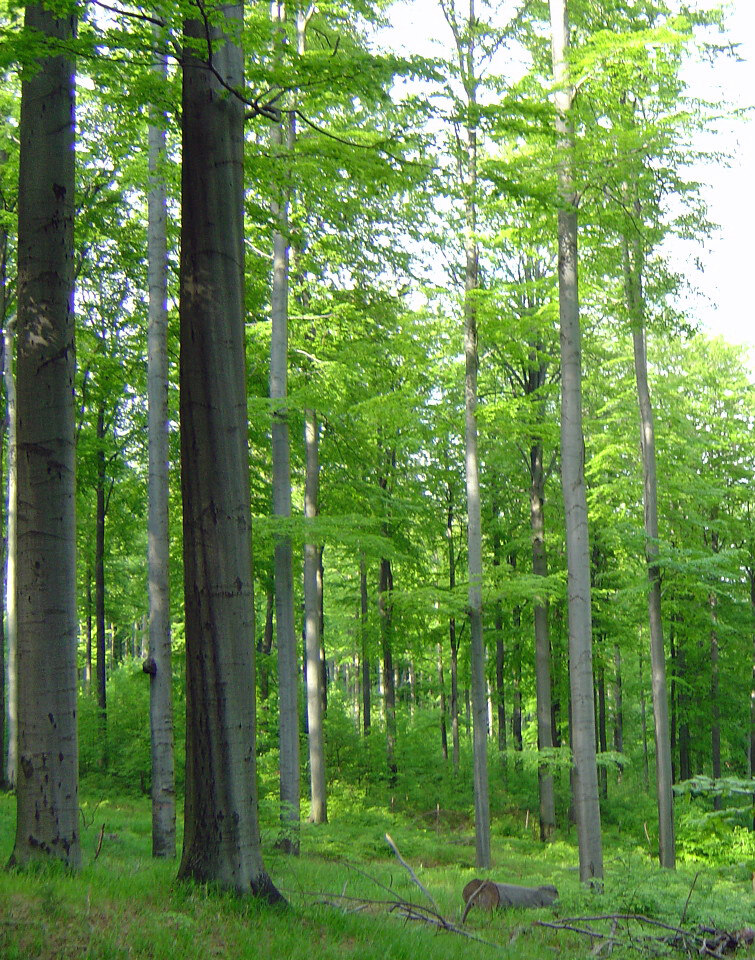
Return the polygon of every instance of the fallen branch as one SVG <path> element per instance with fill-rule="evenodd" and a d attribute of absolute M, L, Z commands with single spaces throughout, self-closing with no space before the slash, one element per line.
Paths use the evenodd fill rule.
<path fill-rule="evenodd" d="M 408 872 L 412 880 L 426 896 L 432 905 L 437 914 L 441 914 L 437 905 L 429 891 L 418 878 L 415 873 L 401 855 L 395 843 L 389 834 L 385 833 L 385 838 L 400 863 Z"/>
<path fill-rule="evenodd" d="M 642 915 L 634 914 L 609 914 L 592 916 L 565 918 L 553 921 L 535 921 L 534 925 L 556 930 L 564 930 L 588 937 L 597 942 L 592 953 L 597 953 L 607 945 L 610 951 L 615 945 L 633 949 L 646 955 L 652 950 L 656 955 L 667 954 L 670 949 L 683 950 L 689 956 L 692 952 L 719 960 L 726 954 L 732 953 L 739 945 L 750 946 L 755 940 L 755 931 L 744 929 L 735 933 L 704 927 L 690 930 Z M 588 924 L 608 921 L 612 924 L 610 933 L 591 928 Z M 668 935 L 658 935 L 643 931 L 642 926 L 666 931 Z M 616 936 L 619 923 L 624 923 L 623 937 Z M 631 929 L 632 922 L 640 927 L 640 931 Z"/>

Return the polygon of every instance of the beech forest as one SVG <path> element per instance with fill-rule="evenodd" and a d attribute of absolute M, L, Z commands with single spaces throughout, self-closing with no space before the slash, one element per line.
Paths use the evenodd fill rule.
<path fill-rule="evenodd" d="M 746 56 L 729 4 L 664 0 L 362 0 L 299 2 L 0 0 L 0 547 L 0 957 L 34 960 L 149 958 L 473 958 L 494 956 L 755 957 L 755 387 L 752 354 L 717 331 L 731 328 L 705 272 L 720 231 L 708 183 L 736 164 L 750 113 L 738 90 L 719 96 L 715 76 Z"/>

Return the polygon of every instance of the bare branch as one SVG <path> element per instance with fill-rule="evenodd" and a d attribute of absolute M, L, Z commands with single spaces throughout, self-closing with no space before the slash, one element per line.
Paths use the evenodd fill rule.
<path fill-rule="evenodd" d="M 422 883 L 408 864 L 401 855 L 395 843 L 389 834 L 385 833 L 385 838 L 400 863 L 408 872 L 413 881 L 426 896 L 432 905 L 436 913 L 440 914 L 437 904 L 427 888 Z"/>

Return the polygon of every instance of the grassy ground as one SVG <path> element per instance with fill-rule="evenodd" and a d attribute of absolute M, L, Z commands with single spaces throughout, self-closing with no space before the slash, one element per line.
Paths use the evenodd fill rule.
<path fill-rule="evenodd" d="M 504 950 L 511 958 L 588 957 L 599 940 L 580 932 L 537 925 L 535 921 L 562 924 L 564 918 L 590 915 L 640 913 L 671 925 L 737 931 L 755 920 L 755 904 L 748 863 L 682 865 L 673 873 L 655 867 L 642 834 L 632 837 L 608 824 L 605 836 L 606 888 L 600 896 L 579 886 L 574 834 L 562 836 L 544 848 L 534 839 L 532 818 L 524 811 L 511 811 L 495 820 L 491 877 L 502 882 L 557 885 L 561 896 L 554 908 L 530 911 L 471 912 L 463 929 L 486 943 L 402 919 L 391 907 L 403 899 L 430 907 L 430 903 L 389 848 L 384 835 L 388 831 L 446 919 L 459 924 L 463 907 L 461 889 L 475 875 L 472 827 L 465 812 L 438 808 L 421 813 L 362 805 L 358 810 L 334 796 L 331 823 L 320 827 L 303 824 L 300 858 L 287 857 L 273 850 L 273 821 L 262 822 L 266 868 L 290 904 L 288 910 L 272 910 L 254 902 L 175 881 L 177 864 L 150 859 L 150 811 L 148 799 L 94 796 L 84 790 L 82 804 L 84 867 L 74 878 L 55 867 L 28 874 L 0 870 L 0 959 L 5 960 L 49 960 L 150 958 L 154 960 L 225 958 L 236 960 L 310 960 L 314 957 L 411 960 L 490 957 Z M 0 862 L 7 862 L 13 844 L 14 797 L 0 794 Z M 658 937 L 673 935 L 663 928 L 633 928 L 633 952 L 668 953 Z M 613 956 L 629 956 L 622 920 L 592 925 L 616 936 Z M 737 957 L 755 957 L 755 946 L 740 946 Z M 644 932 L 655 938 L 644 945 L 636 939 Z M 100 855 L 94 857 L 104 827 Z"/>

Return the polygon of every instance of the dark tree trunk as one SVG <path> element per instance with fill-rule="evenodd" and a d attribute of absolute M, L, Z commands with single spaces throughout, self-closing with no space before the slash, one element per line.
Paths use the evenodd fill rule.
<path fill-rule="evenodd" d="M 442 644 L 438 643 L 437 648 L 437 662 L 439 693 L 441 743 L 443 757 L 447 762 L 448 758 L 447 710 L 447 704 L 445 686 L 443 662 Z"/>
<path fill-rule="evenodd" d="M 268 699 L 269 693 L 269 659 L 272 649 L 274 630 L 274 591 L 269 587 L 266 592 L 266 606 L 263 633 L 258 649 L 261 656 L 261 661 L 259 670 L 260 686 L 260 698 L 264 701 Z"/>
<path fill-rule="evenodd" d="M 104 567 L 105 531 L 105 456 L 103 447 L 105 431 L 104 422 L 104 403 L 100 401 L 97 418 L 97 435 L 98 445 L 96 455 L 96 531 L 94 575 L 95 579 L 95 606 L 97 682 L 98 702 L 100 717 L 100 763 L 107 765 L 106 687 L 107 671 L 106 667 L 107 651 L 105 619 L 105 590 Z"/>
<path fill-rule="evenodd" d="M 16 786 L 16 836 L 10 863 L 21 866 L 58 859 L 73 869 L 81 864 L 78 805 L 76 549 L 75 505 L 74 340 L 74 67 L 69 55 L 74 31 L 73 15 L 58 17 L 40 3 L 26 5 L 25 27 L 31 37 L 38 35 L 50 45 L 34 49 L 37 63 L 24 72 L 21 94 L 18 212 L 17 465 L 18 472 L 17 605 L 17 664 L 18 774 Z"/>
<path fill-rule="evenodd" d="M 607 748 L 606 705 L 605 672 L 602 661 L 598 666 L 597 671 L 598 721 L 598 748 L 600 753 L 605 753 Z M 598 767 L 600 793 L 603 798 L 607 800 L 608 792 L 608 785 L 607 769 L 604 763 Z"/>
<path fill-rule="evenodd" d="M 381 629 L 381 643 L 383 659 L 383 672 L 384 704 L 386 731 L 387 761 L 390 785 L 395 786 L 397 773 L 396 756 L 396 694 L 392 644 L 393 638 L 392 603 L 393 578 L 390 560 L 383 557 L 380 562 L 379 585 L 379 609 Z"/>
<path fill-rule="evenodd" d="M 263 867 L 258 821 L 255 738 L 254 619 L 244 324 L 243 145 L 244 105 L 230 94 L 215 74 L 231 87 L 243 86 L 243 51 L 216 28 L 191 20 L 183 24 L 188 43 L 184 52 L 182 116 L 183 137 L 180 296 L 180 407 L 183 513 L 187 704 L 185 830 L 179 877 L 224 887 L 241 894 L 253 893 L 271 901 L 282 899 Z M 222 7 L 229 34 L 236 37 L 244 17 L 241 3 Z M 209 43 L 213 49 L 213 70 L 194 52 Z"/>
<path fill-rule="evenodd" d="M 371 679 L 370 662 L 368 646 L 368 619 L 369 615 L 367 573 L 365 557 L 363 553 L 360 557 L 360 625 L 361 647 L 362 685 L 363 717 L 363 729 L 365 737 L 369 735 L 371 728 Z"/>
<path fill-rule="evenodd" d="M 624 735 L 623 731 L 624 725 L 621 652 L 618 644 L 614 645 L 614 721 L 613 738 L 614 750 L 622 755 L 624 751 Z M 623 765 L 619 762 L 618 769 L 620 780 L 623 770 Z"/>

